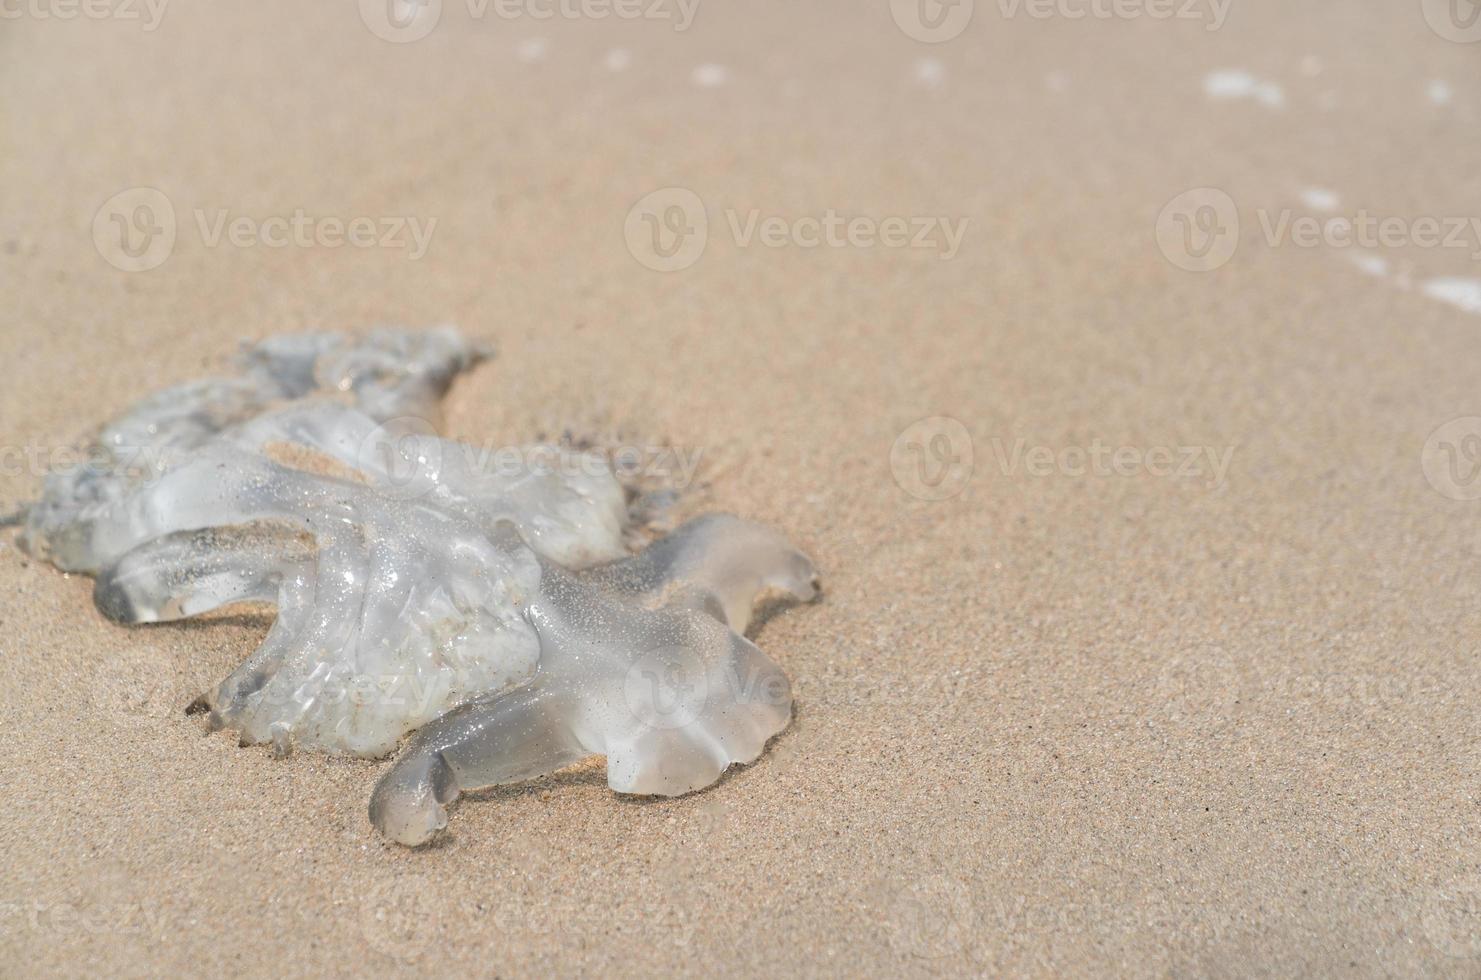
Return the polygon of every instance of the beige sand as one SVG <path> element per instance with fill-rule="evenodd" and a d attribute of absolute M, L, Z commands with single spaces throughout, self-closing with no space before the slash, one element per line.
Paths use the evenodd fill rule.
<path fill-rule="evenodd" d="M 640 801 L 610 794 L 598 766 L 463 801 L 442 845 L 412 853 L 378 841 L 364 813 L 380 764 L 244 750 L 181 710 L 263 635 L 261 617 L 138 630 L 110 626 L 90 605 L 90 587 L 0 544 L 0 973 L 243 974 L 810 974 L 1475 975 L 1481 972 L 1477 715 L 1481 504 L 1436 492 L 1420 465 L 1432 430 L 1481 411 L 1476 369 L 1481 320 L 1391 279 L 1469 274 L 1468 249 L 1390 249 L 1391 280 L 1365 276 L 1340 249 L 1268 245 L 1256 215 L 1295 206 L 1308 186 L 1338 192 L 1343 214 L 1477 216 L 1477 48 L 1440 39 L 1414 3 L 1235 1 L 1227 23 L 1010 18 L 985 1 L 959 38 L 932 46 L 905 36 L 885 1 L 703 3 L 685 32 L 671 21 L 505 20 L 447 0 L 435 31 L 412 44 L 376 38 L 351 3 L 171 4 L 153 32 L 124 19 L 40 19 L 37 0 L 0 25 L 0 268 L 3 272 L 0 507 L 34 496 L 41 478 L 16 449 L 50 452 L 149 391 L 223 367 L 238 341 L 294 328 L 457 322 L 502 351 L 449 398 L 455 436 L 516 441 L 567 428 L 702 449 L 701 483 L 685 506 L 722 508 L 781 526 L 814 554 L 826 577 L 827 601 L 772 618 L 759 640 L 796 678 L 799 720 L 763 760 L 691 799 Z M 740 245 L 725 215 L 822 216 L 845 215 L 969 218 L 960 250 Z M 257 219 L 305 214 L 438 219 L 424 258 L 402 249 L 207 245 L 218 212 Z M 1216 272 L 1183 272 L 1159 252 L 1153 226 L 1170 198 L 1205 185 L 1231 194 L 1244 221 L 1239 253 Z M 640 197 L 669 185 L 696 192 L 709 213 L 708 248 L 690 269 L 650 272 L 628 252 L 623 221 Z M 122 272 L 109 258 L 107 200 L 139 184 L 158 188 L 176 211 L 174 251 L 152 271 Z M 1155 447 L 1235 448 L 1223 481 L 1137 465 Z M 1205 73 L 1237 67 L 1282 86 L 1285 106 L 1205 99 Z M 1129 475 L 1076 474 L 1078 463 L 1031 448 L 1124 448 Z M 934 444 L 909 426 L 932 415 L 962 422 Z M 920 499 L 917 465 L 956 497 Z M 1426 95 L 1434 78 L 1453 86 L 1448 106 Z M 1465 424 L 1430 443 L 1465 447 Z"/>

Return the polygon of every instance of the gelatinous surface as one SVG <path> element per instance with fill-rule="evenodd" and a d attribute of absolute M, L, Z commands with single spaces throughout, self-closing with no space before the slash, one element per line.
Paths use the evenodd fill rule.
<path fill-rule="evenodd" d="M 445 805 L 465 790 L 531 778 L 594 754 L 606 755 L 609 785 L 616 791 L 675 796 L 710 785 L 731 764 L 753 761 L 791 718 L 791 694 L 786 675 L 742 634 L 757 595 L 774 590 L 802 601 L 815 596 L 815 572 L 809 560 L 773 531 L 728 516 L 714 515 L 687 523 L 638 556 L 574 575 L 542 559 L 538 586 L 529 593 L 522 611 L 540 639 L 539 670 L 514 691 L 465 703 L 419 731 L 374 791 L 370 818 L 385 835 L 406 844 L 421 844 L 446 823 Z M 499 546 L 520 549 L 517 535 L 498 535 Z"/>
<path fill-rule="evenodd" d="M 440 421 L 440 401 L 454 377 L 487 354 L 465 342 L 453 328 L 416 333 L 383 330 L 355 339 L 329 333 L 290 335 L 270 339 L 245 350 L 239 357 L 240 377 L 208 379 L 176 386 L 152 395 L 103 428 L 88 450 L 89 465 L 49 475 L 42 499 L 31 508 L 20 542 L 29 550 L 68 570 L 95 573 L 111 556 L 94 544 L 91 536 L 95 523 L 119 507 L 136 490 L 224 434 L 285 402 L 317 395 L 340 394 L 375 422 L 417 418 L 435 428 Z"/>
<path fill-rule="evenodd" d="M 96 605 L 119 623 L 157 622 L 195 616 L 234 602 L 273 603 L 278 615 L 264 642 L 209 696 L 212 726 L 237 730 L 243 741 L 380 757 L 420 729 L 375 791 L 370 812 L 375 825 L 397 842 L 419 844 L 445 824 L 445 806 L 463 789 L 528 778 L 596 753 L 607 756 L 610 786 L 624 792 L 676 795 L 710 784 L 732 763 L 752 761 L 790 718 L 791 695 L 783 672 L 744 636 L 756 597 L 774 591 L 803 601 L 815 595 L 814 566 L 774 531 L 722 514 L 695 519 L 634 557 L 622 545 L 629 512 L 623 491 L 601 455 L 542 445 L 486 454 L 436 436 L 438 402 L 454 377 L 484 356 L 447 328 L 422 334 L 382 331 L 361 340 L 328 334 L 271 339 L 242 355 L 243 376 L 184 385 L 150 398 L 105 428 L 90 452 L 91 467 L 51 476 L 21 535 L 24 546 L 61 567 L 96 574 Z"/>

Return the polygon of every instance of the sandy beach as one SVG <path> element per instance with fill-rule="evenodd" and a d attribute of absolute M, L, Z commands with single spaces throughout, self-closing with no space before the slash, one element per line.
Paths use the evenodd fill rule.
<path fill-rule="evenodd" d="M 760 760 L 683 799 L 624 798 L 608 790 L 601 762 L 461 800 L 445 838 L 416 851 L 383 842 L 366 820 L 369 792 L 388 763 L 244 748 L 184 710 L 256 647 L 271 618 L 247 607 L 184 624 L 121 628 L 98 614 L 87 577 L 59 573 L 0 532 L 0 974 L 961 976 L 1477 976 L 1481 971 L 1480 665 L 1481 411 L 1479 45 L 1435 3 L 999 3 L 816 2 L 393 5 L 25 0 L 0 19 L 0 365 L 0 513 L 36 498 L 45 472 L 105 420 L 162 386 L 225 371 L 241 342 L 297 330 L 452 324 L 498 349 L 447 397 L 447 433 L 481 445 L 559 437 L 681 449 L 697 463 L 680 515 L 724 510 L 779 527 L 818 562 L 824 599 L 768 617 L 754 638 L 793 678 L 797 718 Z"/>

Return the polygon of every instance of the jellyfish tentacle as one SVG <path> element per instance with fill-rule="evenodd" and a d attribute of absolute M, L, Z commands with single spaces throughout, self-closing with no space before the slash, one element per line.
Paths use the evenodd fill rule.
<path fill-rule="evenodd" d="M 529 684 L 514 691 L 465 704 L 417 732 L 376 787 L 369 812 L 373 824 L 391 839 L 411 846 L 425 842 L 446 824 L 445 806 L 465 790 L 531 778 L 595 753 L 606 756 L 609 787 L 623 793 L 677 796 L 709 786 L 733 764 L 754 762 L 770 739 L 790 723 L 791 687 L 779 666 L 717 615 L 673 602 L 647 609 L 632 596 L 670 583 L 664 576 L 610 566 L 580 576 L 542 559 L 539 582 L 523 612 L 540 642 L 538 673 Z M 729 572 L 748 581 L 772 575 L 773 551 L 743 548 L 729 559 Z M 528 550 L 515 536 L 503 532 L 494 539 L 501 552 Z M 665 573 L 675 565 L 666 558 L 652 564 Z M 696 587 L 693 596 L 714 594 Z"/>
<path fill-rule="evenodd" d="M 439 420 L 438 401 L 456 376 L 490 355 L 486 346 L 467 342 L 452 326 L 419 332 L 381 329 L 364 336 L 329 333 L 294 334 L 270 338 L 245 349 L 237 359 L 241 376 L 198 380 L 172 387 L 145 398 L 108 423 L 82 453 L 89 463 L 48 474 L 41 500 L 28 509 L 20 542 L 28 551 L 64 569 L 94 574 L 128 548 L 98 553 L 93 527 L 163 474 L 219 442 L 229 444 L 235 432 L 288 403 L 303 400 L 315 410 L 330 410 L 333 397 L 347 397 L 374 423 L 408 417 L 424 419 L 436 430 Z"/>
<path fill-rule="evenodd" d="M 211 698 L 212 710 L 209 723 L 213 730 L 238 726 L 253 699 L 274 676 L 305 627 L 312 612 L 314 603 L 313 576 L 304 569 L 291 579 L 286 579 L 278 598 L 276 619 L 260 646 L 220 683 Z"/>
<path fill-rule="evenodd" d="M 283 579 L 312 560 L 312 551 L 297 536 L 280 527 L 262 526 L 251 528 L 212 529 L 171 533 L 136 546 L 99 574 L 94 587 L 95 604 L 109 618 L 121 623 L 145 623 L 169 621 L 196 616 L 236 602 L 270 602 L 276 599 Z"/>
<path fill-rule="evenodd" d="M 567 766 L 593 753 L 568 726 L 569 711 L 560 698 L 538 679 L 523 687 L 493 698 L 464 703 L 418 731 L 386 774 L 379 781 L 370 799 L 370 820 L 383 835 L 408 847 L 423 844 L 446 825 L 446 806 L 466 791 L 531 779 Z"/>
<path fill-rule="evenodd" d="M 817 596 L 817 572 L 811 560 L 773 529 L 726 514 L 710 514 L 690 520 L 640 554 L 593 569 L 587 574 L 594 585 L 654 602 L 674 599 L 688 607 L 721 611 L 720 620 L 742 634 L 747 630 L 755 603 L 762 594 L 776 590 L 797 601 L 809 601 Z"/>

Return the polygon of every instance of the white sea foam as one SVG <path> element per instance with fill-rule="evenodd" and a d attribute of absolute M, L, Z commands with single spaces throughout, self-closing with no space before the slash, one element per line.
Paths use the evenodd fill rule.
<path fill-rule="evenodd" d="M 724 66 L 714 63 L 706 63 L 696 66 L 692 73 L 692 82 L 698 86 L 708 88 L 720 87 L 728 82 L 729 72 Z"/>
<path fill-rule="evenodd" d="M 1258 79 L 1246 71 L 1236 69 L 1212 72 L 1204 78 L 1204 92 L 1209 99 L 1228 100 L 1251 99 L 1273 109 L 1285 108 L 1285 95 L 1281 86 L 1274 82 Z"/>
<path fill-rule="evenodd" d="M 947 70 L 944 64 L 937 58 L 923 58 L 916 62 L 914 72 L 915 80 L 920 84 L 929 88 L 940 88 L 947 82 Z"/>
<path fill-rule="evenodd" d="M 1426 281 L 1421 288 L 1425 295 L 1470 313 L 1481 314 L 1481 279 L 1462 277 L 1443 277 Z"/>
<path fill-rule="evenodd" d="M 1371 276 L 1381 278 L 1387 276 L 1391 267 L 1389 261 L 1381 256 L 1369 254 L 1360 253 L 1351 255 L 1352 262 L 1360 269 Z"/>
<path fill-rule="evenodd" d="M 516 56 L 522 63 L 535 63 L 543 60 L 548 52 L 548 41 L 543 38 L 536 37 L 522 40 L 517 47 Z"/>
<path fill-rule="evenodd" d="M 1304 205 L 1311 210 L 1326 213 L 1335 212 L 1340 206 L 1340 198 L 1335 192 L 1320 188 L 1307 188 L 1301 192 L 1301 199 Z"/>

